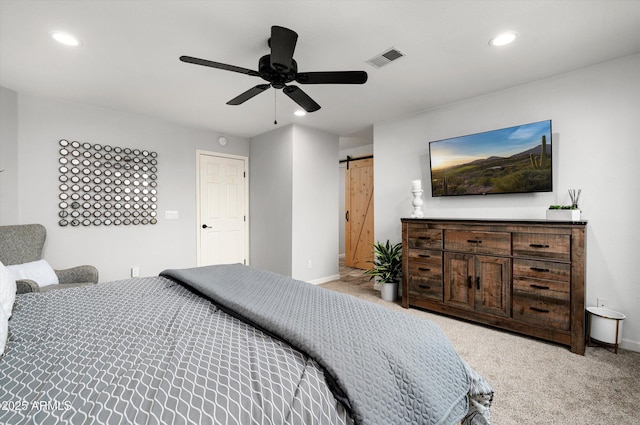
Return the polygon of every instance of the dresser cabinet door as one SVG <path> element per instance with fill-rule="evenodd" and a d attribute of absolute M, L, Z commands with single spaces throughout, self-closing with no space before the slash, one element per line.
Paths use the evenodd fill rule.
<path fill-rule="evenodd" d="M 502 257 L 483 256 L 455 253 L 445 253 L 445 273 L 444 277 L 445 303 L 459 307 L 488 313 L 501 316 L 508 317 L 510 312 L 510 298 L 509 294 L 510 272 L 510 259 Z"/>
<path fill-rule="evenodd" d="M 475 310 L 506 317 L 510 315 L 510 270 L 510 258 L 485 256 L 475 256 L 475 271 L 474 281 L 475 297 Z"/>
<path fill-rule="evenodd" d="M 474 274 L 474 256 L 470 254 L 450 253 L 445 253 L 444 258 L 444 302 L 449 305 L 472 310 L 474 302 L 473 276 Z"/>

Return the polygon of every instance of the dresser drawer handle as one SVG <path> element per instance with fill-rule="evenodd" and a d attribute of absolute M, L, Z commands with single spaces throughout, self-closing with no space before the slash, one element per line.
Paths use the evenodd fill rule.
<path fill-rule="evenodd" d="M 431 271 L 431 269 L 429 268 L 419 267 L 418 269 L 421 271 Z"/>
<path fill-rule="evenodd" d="M 417 238 L 420 240 L 429 240 L 432 238 L 425 236 L 421 236 Z"/>
<path fill-rule="evenodd" d="M 532 271 L 543 272 L 549 272 L 550 270 L 550 269 L 534 267 L 530 267 L 530 268 Z"/>
<path fill-rule="evenodd" d="M 535 248 L 548 248 L 551 247 L 547 244 L 540 244 L 532 243 L 528 246 Z"/>
<path fill-rule="evenodd" d="M 549 286 L 545 286 L 534 284 L 530 284 L 530 287 L 538 289 L 547 290 L 551 288 Z"/>
<path fill-rule="evenodd" d="M 426 289 L 431 289 L 431 287 L 427 285 L 418 285 L 419 288 Z"/>
<path fill-rule="evenodd" d="M 536 308 L 538 307 L 530 307 L 531 310 L 542 313 L 549 313 L 550 311 L 551 310 Z"/>
<path fill-rule="evenodd" d="M 429 258 L 432 256 L 425 254 L 419 254 L 418 257 L 423 258 Z"/>
<path fill-rule="evenodd" d="M 482 240 L 479 240 L 475 239 L 473 240 L 467 240 L 468 243 L 481 244 L 482 242 Z"/>

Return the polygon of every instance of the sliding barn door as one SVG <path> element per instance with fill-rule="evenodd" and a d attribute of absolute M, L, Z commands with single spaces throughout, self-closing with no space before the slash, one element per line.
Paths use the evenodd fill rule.
<path fill-rule="evenodd" d="M 346 220 L 345 233 L 346 239 L 345 248 L 346 252 L 345 259 L 345 266 L 363 269 L 370 269 L 374 258 L 373 249 L 374 238 L 373 169 L 373 158 L 358 160 L 347 162 L 346 181 Z"/>

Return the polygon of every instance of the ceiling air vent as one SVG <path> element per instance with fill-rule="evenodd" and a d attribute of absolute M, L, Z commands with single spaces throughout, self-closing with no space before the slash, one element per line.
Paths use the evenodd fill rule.
<path fill-rule="evenodd" d="M 377 68 L 379 68 L 406 55 L 394 48 L 391 48 L 386 51 L 374 57 L 366 62 Z"/>

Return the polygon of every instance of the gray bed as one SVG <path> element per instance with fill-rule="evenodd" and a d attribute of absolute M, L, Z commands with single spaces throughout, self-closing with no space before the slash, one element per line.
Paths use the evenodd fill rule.
<path fill-rule="evenodd" d="M 157 277 L 131 279 L 79 288 L 18 296 L 9 325 L 10 335 L 5 355 L 0 360 L 0 423 L 13 424 L 339 424 L 490 424 L 491 387 L 462 361 L 436 324 L 276 274 L 236 264 L 179 270 L 167 270 Z"/>

